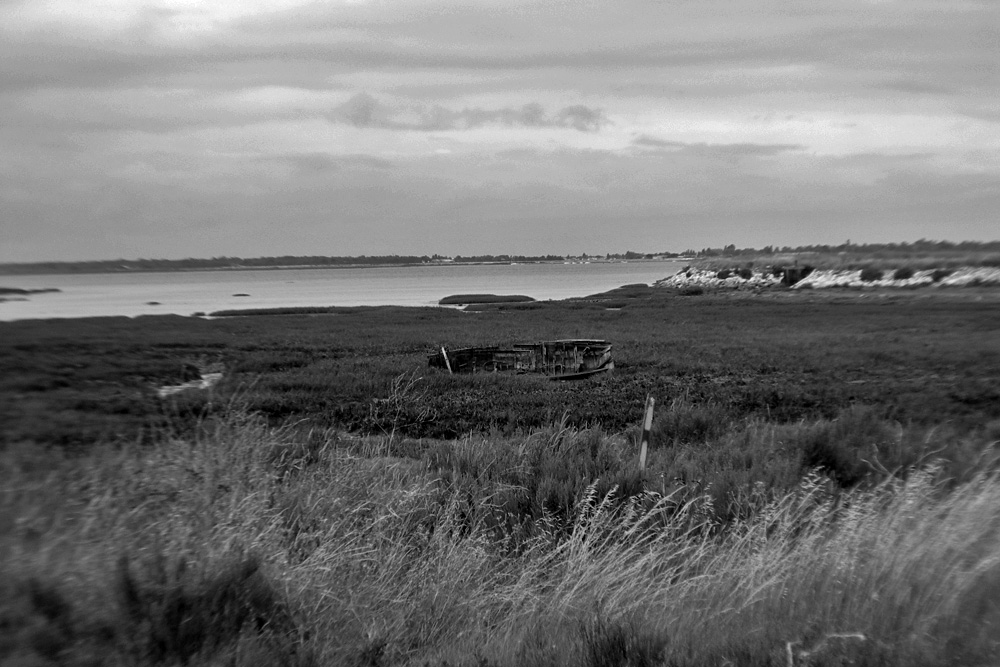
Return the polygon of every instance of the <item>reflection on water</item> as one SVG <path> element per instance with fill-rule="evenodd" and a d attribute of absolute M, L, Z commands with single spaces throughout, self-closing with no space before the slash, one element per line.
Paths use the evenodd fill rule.
<path fill-rule="evenodd" d="M 62 291 L 29 295 L 23 300 L 0 301 L 0 320 L 173 313 L 184 315 L 218 310 L 290 306 L 337 306 L 382 305 L 430 306 L 446 295 L 470 293 L 524 294 L 540 300 L 580 297 L 632 283 L 650 283 L 678 272 L 681 265 L 675 262 L 624 262 L 616 263 L 484 265 L 437 265 L 387 268 L 206 271 L 157 273 L 0 276 L 0 286 L 25 289 L 56 288 Z"/>

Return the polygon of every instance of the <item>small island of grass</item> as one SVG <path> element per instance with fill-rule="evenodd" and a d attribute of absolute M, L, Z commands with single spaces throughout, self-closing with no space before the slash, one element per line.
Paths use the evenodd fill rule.
<path fill-rule="evenodd" d="M 49 288 L 27 289 L 4 287 L 0 287 L 0 295 L 25 295 L 47 293 L 56 292 L 60 292 L 61 290 L 57 288 Z"/>
<path fill-rule="evenodd" d="M 20 288 L 0 287 L 0 303 L 10 301 L 27 301 L 29 295 L 33 295 L 38 294 L 54 292 L 60 292 L 61 290 L 54 288 L 22 289 Z"/>
<path fill-rule="evenodd" d="M 531 297 L 523 295 L 506 295 L 484 294 L 462 294 L 448 296 L 439 300 L 438 305 L 462 305 L 483 304 L 506 303 L 515 303 L 532 302 L 536 300 Z"/>

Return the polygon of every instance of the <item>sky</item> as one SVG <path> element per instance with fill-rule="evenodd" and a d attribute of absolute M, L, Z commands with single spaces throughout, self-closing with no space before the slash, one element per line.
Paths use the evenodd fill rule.
<path fill-rule="evenodd" d="M 806 244 L 1000 239 L 1000 2 L 994 0 L 329 0 L 322 2 L 295 0 L 0 0 L 0 262 L 278 255 L 569 254 Z"/>

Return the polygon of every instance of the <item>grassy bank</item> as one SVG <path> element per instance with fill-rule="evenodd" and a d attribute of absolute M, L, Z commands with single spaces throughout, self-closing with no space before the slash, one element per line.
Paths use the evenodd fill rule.
<path fill-rule="evenodd" d="M 995 243 L 930 248 L 917 245 L 845 246 L 839 248 L 811 249 L 807 248 L 774 250 L 769 251 L 741 250 L 730 253 L 719 251 L 698 256 L 692 262 L 693 267 L 717 270 L 741 267 L 758 267 L 807 265 L 826 270 L 854 270 L 873 269 L 885 271 L 893 271 L 903 269 L 915 270 L 952 269 L 960 267 L 1000 267 L 1000 256 Z"/>

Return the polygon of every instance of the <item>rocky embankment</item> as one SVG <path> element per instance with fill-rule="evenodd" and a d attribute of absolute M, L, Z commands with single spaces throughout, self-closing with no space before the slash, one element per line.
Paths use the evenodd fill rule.
<path fill-rule="evenodd" d="M 680 289 L 697 288 L 729 289 L 775 287 L 782 284 L 783 274 L 769 270 L 765 271 L 745 269 L 741 272 L 728 270 L 719 271 L 713 270 L 702 270 L 689 268 L 682 270 L 673 276 L 655 282 L 652 287 L 664 287 Z"/>
<path fill-rule="evenodd" d="M 901 269 L 890 271 L 881 271 L 876 269 L 848 270 L 813 269 L 809 267 L 786 268 L 715 270 L 685 269 L 672 276 L 656 282 L 653 286 L 680 289 L 756 289 L 785 286 L 795 289 L 828 288 L 834 287 L 853 288 L 894 287 L 898 288 L 929 287 L 956 287 L 989 285 L 1000 286 L 1000 268 L 990 267 L 962 267 L 954 269 L 932 269 L 916 271 Z"/>
<path fill-rule="evenodd" d="M 887 272 L 881 277 L 874 279 L 861 270 L 847 271 L 825 270 L 816 270 L 791 287 L 796 288 L 859 287 L 975 286 L 980 285 L 1000 285 L 1000 268 L 984 267 L 963 267 L 949 271 L 941 269 L 914 271 L 910 277 L 896 277 L 895 272 Z"/>

